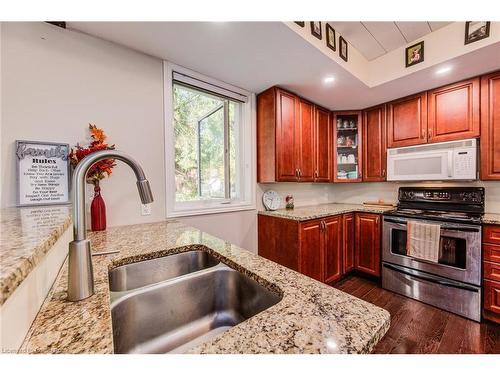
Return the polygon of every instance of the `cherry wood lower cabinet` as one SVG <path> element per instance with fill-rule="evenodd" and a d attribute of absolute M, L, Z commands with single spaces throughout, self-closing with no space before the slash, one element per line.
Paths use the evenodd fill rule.
<path fill-rule="evenodd" d="M 354 258 L 355 240 L 355 217 L 354 213 L 343 214 L 343 244 L 344 242 L 343 251 L 343 273 L 345 274 L 354 270 L 355 262 Z"/>
<path fill-rule="evenodd" d="M 330 283 L 339 280 L 343 275 L 343 271 L 344 267 L 343 262 L 343 219 L 341 214 L 324 220 L 323 224 L 324 228 L 324 242 L 323 246 L 324 256 L 324 282 Z"/>
<path fill-rule="evenodd" d="M 500 225 L 485 225 L 483 228 L 483 277 L 484 295 L 483 314 L 484 318 L 500 323 Z"/>
<path fill-rule="evenodd" d="M 323 221 L 317 220 L 299 224 L 299 232 L 300 246 L 298 255 L 299 259 L 299 266 L 298 271 L 310 277 L 323 282 L 323 270 L 324 262 L 323 258 L 324 248 L 323 250 L 324 244 Z"/>
<path fill-rule="evenodd" d="M 359 213 L 347 213 L 349 214 L 330 216 L 325 218 L 300 222 L 283 218 L 258 214 L 258 241 L 259 255 L 304 274 L 321 282 L 332 283 L 338 280 L 346 274 L 354 270 L 360 271 L 373 276 L 380 276 L 380 233 L 374 233 L 376 229 L 380 230 L 380 222 L 379 215 Z M 369 237 L 359 239 L 360 235 Z M 373 223 L 377 223 L 374 227 Z"/>
<path fill-rule="evenodd" d="M 356 213 L 355 238 L 355 269 L 370 275 L 378 277 L 380 276 L 381 263 L 381 224 L 380 215 L 367 213 Z"/>
<path fill-rule="evenodd" d="M 330 283 L 339 280 L 342 275 L 342 255 L 343 251 L 342 246 L 342 215 L 330 217 L 323 219 L 309 221 L 299 224 L 299 230 L 300 248 L 298 253 L 299 259 L 299 272 L 304 274 L 319 281 Z"/>

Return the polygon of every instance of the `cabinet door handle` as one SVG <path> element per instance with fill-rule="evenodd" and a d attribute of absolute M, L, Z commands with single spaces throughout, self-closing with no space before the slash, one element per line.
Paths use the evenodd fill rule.
<path fill-rule="evenodd" d="M 319 176 L 319 173 L 317 169 L 315 172 L 315 178 L 316 180 Z"/>
<path fill-rule="evenodd" d="M 426 132 L 427 134 L 426 130 L 423 130 L 422 133 L 422 139 L 425 139 L 426 137 Z"/>
<path fill-rule="evenodd" d="M 296 168 L 295 171 L 295 176 L 298 180 L 299 175 L 298 177 L 298 168 Z"/>
<path fill-rule="evenodd" d="M 298 175 L 299 179 L 300 179 L 302 175 L 301 170 L 299 167 L 298 171 Z"/>
<path fill-rule="evenodd" d="M 384 169 L 382 169 L 382 177 L 385 177 L 386 173 L 386 170 Z"/>

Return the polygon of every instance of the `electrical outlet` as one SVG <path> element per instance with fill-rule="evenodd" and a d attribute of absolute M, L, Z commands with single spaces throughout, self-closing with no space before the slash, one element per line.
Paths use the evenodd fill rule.
<path fill-rule="evenodd" d="M 141 214 L 142 216 L 146 216 L 151 215 L 151 204 L 141 204 Z"/>

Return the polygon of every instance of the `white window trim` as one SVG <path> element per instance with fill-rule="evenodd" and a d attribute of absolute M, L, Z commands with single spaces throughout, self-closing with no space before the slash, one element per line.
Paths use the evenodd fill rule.
<path fill-rule="evenodd" d="M 165 143 L 166 191 L 166 213 L 169 218 L 250 210 L 256 209 L 256 113 L 256 103 L 255 94 L 246 91 L 239 88 L 211 78 L 164 60 L 163 64 L 164 84 L 164 109 Z M 174 71 L 182 74 L 186 74 L 192 77 L 244 95 L 248 98 L 248 102 L 243 104 L 243 114 L 241 131 L 244 132 L 242 146 L 242 157 L 249 173 L 245 173 L 245 179 L 243 185 L 245 200 L 219 200 L 199 201 L 182 203 L 182 208 L 175 201 L 175 149 L 174 140 L 172 75 Z"/>

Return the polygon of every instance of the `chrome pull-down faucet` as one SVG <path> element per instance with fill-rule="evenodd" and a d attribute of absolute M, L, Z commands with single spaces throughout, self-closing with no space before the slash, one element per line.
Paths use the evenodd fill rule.
<path fill-rule="evenodd" d="M 82 159 L 75 169 L 72 178 L 72 184 L 71 197 L 73 208 L 72 215 L 73 221 L 74 239 L 69 245 L 69 255 L 68 288 L 67 292 L 69 301 L 79 301 L 94 295 L 94 282 L 90 239 L 87 239 L 86 234 L 85 203 L 85 190 L 86 176 L 90 167 L 97 162 L 104 159 L 115 159 L 120 160 L 129 165 L 135 173 L 137 181 L 137 186 L 142 203 L 145 204 L 153 202 L 153 198 L 149 183 L 140 165 L 133 159 L 127 155 L 119 151 L 113 150 L 103 150 L 91 154 Z"/>

